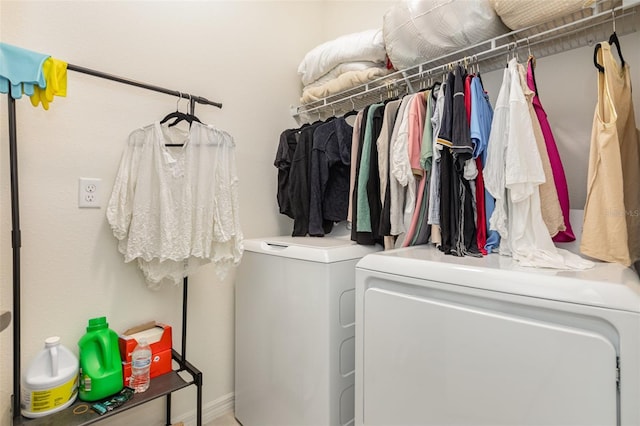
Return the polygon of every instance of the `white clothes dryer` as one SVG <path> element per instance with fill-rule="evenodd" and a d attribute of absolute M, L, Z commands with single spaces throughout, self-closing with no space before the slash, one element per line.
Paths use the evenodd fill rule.
<path fill-rule="evenodd" d="M 567 426 L 640 425 L 640 282 L 634 270 L 616 264 L 597 263 L 594 269 L 583 271 L 560 271 L 520 267 L 513 259 L 495 254 L 480 258 L 445 256 L 434 247 L 423 246 L 367 255 L 356 267 L 356 425 L 492 425 L 548 425 Z"/>
<path fill-rule="evenodd" d="M 333 426 L 353 424 L 354 412 L 355 324 L 355 265 L 364 255 L 378 251 L 379 247 L 357 245 L 347 238 L 275 237 L 244 241 L 245 251 L 237 273 L 236 291 L 235 416 L 243 426 Z"/>

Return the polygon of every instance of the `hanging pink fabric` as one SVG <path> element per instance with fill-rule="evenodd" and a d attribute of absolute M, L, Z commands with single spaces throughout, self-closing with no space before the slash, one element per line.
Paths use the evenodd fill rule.
<path fill-rule="evenodd" d="M 558 232 L 553 238 L 553 242 L 570 242 L 576 239 L 571 226 L 569 218 L 570 205 L 567 184 L 564 170 L 557 146 L 548 120 L 547 115 L 542 106 L 538 96 L 537 87 L 535 82 L 533 58 L 528 59 L 527 74 L 527 83 L 530 89 L 534 91 L 533 105 L 542 130 L 552 170 L 553 176 L 560 205 L 563 214 L 566 230 Z"/>

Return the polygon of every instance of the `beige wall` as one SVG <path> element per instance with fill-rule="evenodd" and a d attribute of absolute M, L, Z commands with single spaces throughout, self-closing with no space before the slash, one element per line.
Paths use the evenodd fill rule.
<path fill-rule="evenodd" d="M 300 84 L 295 70 L 306 52 L 318 44 L 345 33 L 381 26 L 383 13 L 392 1 L 244 1 L 160 2 L 0 1 L 0 34 L 2 41 L 52 55 L 68 62 L 208 97 L 224 104 L 223 110 L 198 105 L 197 114 L 202 120 L 228 131 L 236 139 L 242 225 L 247 238 L 290 233 L 291 222 L 277 214 L 275 169 L 272 164 L 280 131 L 296 124 L 289 114 L 289 106 L 297 104 Z M 132 325 L 152 319 L 174 324 L 174 346 L 180 345 L 181 286 L 155 292 L 147 289 L 135 265 L 124 265 L 105 219 L 105 209 L 91 210 L 77 208 L 77 180 L 80 176 L 101 178 L 106 199 L 129 131 L 157 120 L 175 108 L 175 98 L 70 72 L 68 98 L 56 99 L 49 111 L 33 108 L 26 99 L 17 102 L 22 240 L 22 362 L 24 368 L 41 347 L 45 337 L 60 335 L 64 344 L 74 350 L 89 318 L 105 314 L 114 330 L 121 331 Z M 574 207 L 583 204 L 590 131 L 595 96 L 595 76 L 589 47 L 538 61 L 538 79 L 541 95 L 557 137 L 566 166 Z M 219 282 L 213 266 L 205 266 L 190 278 L 188 358 L 204 372 L 204 411 L 233 394 L 233 278 Z M 0 96 L 0 311 L 11 310 L 11 263 L 7 117 L 5 96 Z M 8 424 L 12 384 L 11 334 L 9 329 L 0 335 L 0 424 Z M 191 387 L 174 395 L 174 420 L 193 414 L 195 390 Z M 621 38 L 629 63 L 639 65 L 639 34 Z M 158 424 L 162 423 L 161 401 L 140 409 Z M 492 102 L 498 93 L 499 72 L 485 76 Z M 141 415 L 134 409 L 109 424 L 133 424 L 132 417 Z M 640 85 L 638 72 L 634 73 L 634 86 Z"/>
<path fill-rule="evenodd" d="M 297 103 L 299 95 L 297 65 L 308 50 L 336 34 L 327 30 L 334 8 L 333 2 L 311 1 L 104 2 L 62 1 L 1 1 L 0 40 L 83 66 L 203 96 L 224 103 L 222 111 L 206 105 L 196 108 L 200 119 L 228 131 L 235 137 L 240 189 L 241 221 L 246 238 L 290 233 L 290 221 L 277 214 L 274 157 L 280 131 L 295 124 L 288 107 Z M 104 199 L 100 210 L 77 209 L 77 181 L 80 176 L 102 178 L 105 198 L 109 194 L 127 136 L 133 129 L 150 123 L 176 108 L 175 98 L 70 72 L 67 99 L 56 98 L 49 111 L 33 108 L 26 98 L 17 102 L 22 242 L 22 364 L 24 369 L 50 335 L 60 335 L 64 344 L 77 353 L 77 344 L 89 318 L 106 314 L 112 329 L 119 331 L 153 318 L 174 325 L 174 346 L 180 344 L 181 286 L 155 292 L 147 289 L 135 265 L 123 263 L 105 218 Z M 234 320 L 232 277 L 219 283 L 213 266 L 206 266 L 190 277 L 188 359 L 204 372 L 204 413 L 233 394 Z M 6 97 L 0 105 L 0 206 L 0 311 L 11 310 L 11 268 L 9 170 Z M 10 328 L 0 335 L 0 424 L 9 424 L 12 386 L 12 346 Z M 194 414 L 195 388 L 191 387 L 174 395 L 174 420 Z M 161 401 L 141 408 L 158 425 L 164 421 Z M 130 411 L 109 424 L 132 424 L 138 410 Z M 369 13 L 352 21 L 366 29 L 372 26 Z"/>

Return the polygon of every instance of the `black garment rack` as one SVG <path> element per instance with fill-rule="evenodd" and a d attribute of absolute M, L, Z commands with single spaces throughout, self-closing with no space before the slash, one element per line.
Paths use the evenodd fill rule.
<path fill-rule="evenodd" d="M 13 392 L 12 396 L 13 424 L 38 425 L 38 419 L 28 420 L 22 418 L 20 405 L 21 393 L 21 304 L 20 259 L 21 235 L 19 213 L 19 201 L 16 112 L 15 100 L 8 92 L 8 114 L 9 134 L 12 229 L 11 235 L 13 275 Z M 197 405 L 196 418 L 198 426 L 202 426 L 202 373 L 186 360 L 187 303 L 188 297 L 188 280 L 186 276 L 183 280 L 183 296 L 181 354 L 172 349 L 173 359 L 179 363 L 179 370 L 172 372 L 170 377 L 161 376 L 155 380 L 162 379 L 162 388 L 157 392 L 148 391 L 142 394 L 136 394 L 130 402 L 110 413 L 115 414 L 124 410 L 127 405 L 131 408 L 156 398 L 166 396 L 166 424 L 169 426 L 171 421 L 171 392 L 193 384 L 197 387 Z M 170 95 L 189 100 L 189 112 L 194 115 L 196 102 L 222 108 L 222 104 L 203 97 L 125 78 L 68 63 L 67 69 L 73 71 L 116 82 Z M 107 416 L 98 416 L 94 413 L 90 413 L 82 418 L 78 418 L 74 424 L 89 424 L 103 419 Z M 193 382 L 186 382 L 176 374 L 185 370 L 193 377 Z M 72 418 L 63 411 L 61 421 L 66 423 Z M 47 422 L 51 421 L 50 417 L 59 413 L 40 418 Z"/>

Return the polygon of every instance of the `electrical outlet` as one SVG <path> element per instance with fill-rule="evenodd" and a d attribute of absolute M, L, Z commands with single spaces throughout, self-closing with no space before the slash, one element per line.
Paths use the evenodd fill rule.
<path fill-rule="evenodd" d="M 83 178 L 79 178 L 78 195 L 78 208 L 100 208 L 100 197 L 101 179 L 97 178 Z"/>

